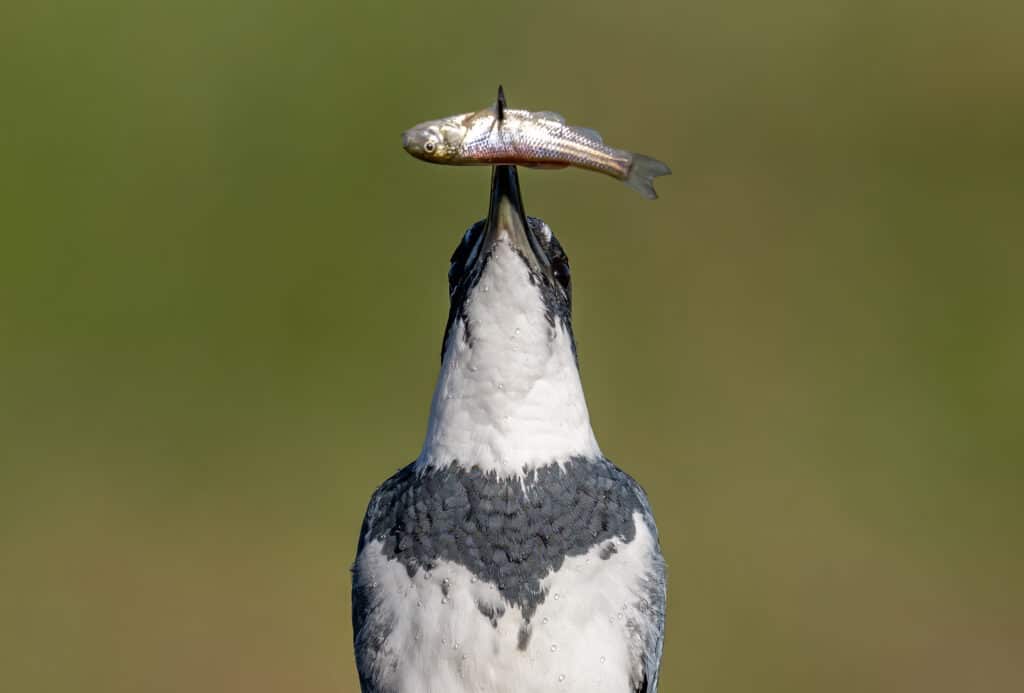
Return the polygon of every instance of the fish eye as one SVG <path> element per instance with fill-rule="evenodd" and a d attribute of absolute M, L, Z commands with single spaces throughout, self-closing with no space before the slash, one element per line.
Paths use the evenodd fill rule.
<path fill-rule="evenodd" d="M 436 142 L 432 139 L 428 139 L 424 145 L 424 150 L 428 153 L 434 153 L 436 149 Z"/>

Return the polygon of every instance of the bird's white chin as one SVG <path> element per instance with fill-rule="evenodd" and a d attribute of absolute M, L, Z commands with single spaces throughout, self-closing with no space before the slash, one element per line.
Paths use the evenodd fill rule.
<path fill-rule="evenodd" d="M 481 277 L 464 305 L 464 317 L 454 321 L 447 337 L 441 370 L 433 398 L 425 443 L 416 464 L 420 466 L 446 466 L 454 462 L 504 476 L 575 456 L 598 457 L 602 455 L 592 430 L 568 328 L 559 321 L 550 322 L 539 287 L 531 279 L 527 265 L 505 236 L 496 241 Z"/>

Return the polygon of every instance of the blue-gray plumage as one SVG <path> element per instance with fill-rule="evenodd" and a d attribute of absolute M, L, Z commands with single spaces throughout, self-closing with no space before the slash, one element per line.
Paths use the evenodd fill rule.
<path fill-rule="evenodd" d="M 665 574 L 653 517 L 643 488 L 604 457 L 594 439 L 579 380 L 571 322 L 571 294 L 568 263 L 560 245 L 544 222 L 524 216 L 515 168 L 496 167 L 488 218 L 470 228 L 453 255 L 450 276 L 451 308 L 443 346 L 442 366 L 424 446 L 418 459 L 391 477 L 373 495 L 362 527 L 353 574 L 352 604 L 357 666 L 363 692 L 573 691 L 656 692 L 664 626 Z"/>

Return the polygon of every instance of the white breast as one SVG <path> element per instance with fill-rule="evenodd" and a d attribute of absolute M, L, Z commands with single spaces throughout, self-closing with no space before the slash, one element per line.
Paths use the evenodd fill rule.
<path fill-rule="evenodd" d="M 379 541 L 368 543 L 356 563 L 357 576 L 383 599 L 376 617 L 392 623 L 378 666 L 387 690 L 415 693 L 535 693 L 557 691 L 625 693 L 639 666 L 642 630 L 649 623 L 642 580 L 650 571 L 657 544 L 639 514 L 635 514 L 636 537 L 628 545 L 615 540 L 618 551 L 605 560 L 599 556 L 603 545 L 596 545 L 589 553 L 568 559 L 542 582 L 548 596 L 530 619 L 530 635 L 525 648 L 520 648 L 520 632 L 524 622 L 520 608 L 506 606 L 495 627 L 478 606 L 489 608 L 503 604 L 496 585 L 479 581 L 460 565 L 440 563 L 430 574 L 421 570 L 411 579 L 402 563 L 384 558 Z"/>

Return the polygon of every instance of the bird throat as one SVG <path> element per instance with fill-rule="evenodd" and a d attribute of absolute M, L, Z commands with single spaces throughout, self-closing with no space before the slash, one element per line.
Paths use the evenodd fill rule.
<path fill-rule="evenodd" d="M 552 319 L 540 288 L 523 259 L 505 238 L 497 241 L 478 280 L 464 302 L 447 335 L 441 369 L 433 397 L 428 429 L 417 467 L 446 467 L 453 464 L 506 476 L 524 473 L 534 468 L 575 457 L 601 457 L 592 429 L 576 362 L 573 340 L 568 323 Z"/>

